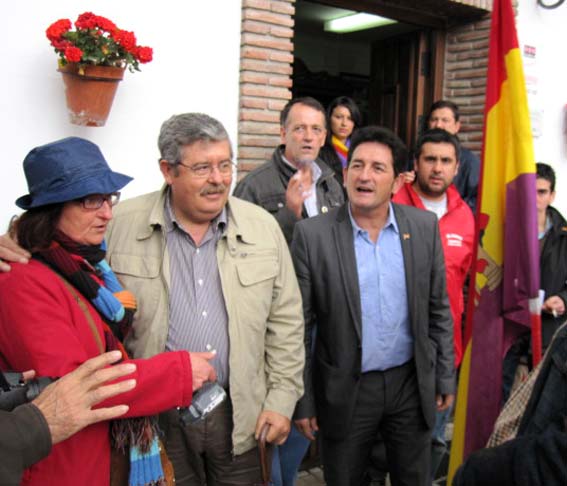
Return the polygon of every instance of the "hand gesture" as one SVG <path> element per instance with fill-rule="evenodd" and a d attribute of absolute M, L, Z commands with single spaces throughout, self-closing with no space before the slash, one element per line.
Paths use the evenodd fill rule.
<path fill-rule="evenodd" d="M 122 358 L 120 351 L 112 351 L 88 360 L 76 369 L 50 385 L 32 402 L 42 413 L 47 421 L 52 438 L 52 443 L 55 444 L 66 439 L 88 425 L 113 419 L 125 414 L 130 408 L 126 405 L 119 405 L 107 408 L 92 409 L 95 405 L 118 394 L 132 390 L 136 385 L 136 381 L 132 379 L 110 384 L 106 383 L 133 373 L 136 369 L 136 364 L 127 362 L 111 367 L 107 367 Z M 25 378 L 29 378 L 32 373 L 26 373 Z"/>
<path fill-rule="evenodd" d="M 294 213 L 299 220 L 300 220 L 304 202 L 311 194 L 312 176 L 310 166 L 304 166 L 296 172 L 290 179 L 286 191 L 286 207 Z"/>

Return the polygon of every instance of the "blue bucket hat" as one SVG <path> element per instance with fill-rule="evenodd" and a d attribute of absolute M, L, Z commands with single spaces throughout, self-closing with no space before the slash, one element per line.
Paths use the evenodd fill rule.
<path fill-rule="evenodd" d="M 30 194 L 19 197 L 14 204 L 25 210 L 50 204 L 68 202 L 92 194 L 109 194 L 117 191 L 131 181 L 131 177 L 112 171 L 108 165 L 98 146 L 87 140 L 77 137 L 70 137 L 37 147 L 30 151 L 24 160 L 23 166 Z"/>

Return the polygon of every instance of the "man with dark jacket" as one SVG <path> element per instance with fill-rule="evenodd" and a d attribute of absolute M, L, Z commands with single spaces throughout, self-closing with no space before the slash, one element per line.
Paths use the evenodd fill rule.
<path fill-rule="evenodd" d="M 344 192 L 336 178 L 333 170 L 319 157 L 321 147 L 325 144 L 326 128 L 325 111 L 321 104 L 312 97 L 294 99 L 287 103 L 280 115 L 281 144 L 274 152 L 271 160 L 251 172 L 236 187 L 233 195 L 254 203 L 268 211 L 276 218 L 289 245 L 290 245 L 295 224 L 302 219 L 326 212 L 344 202 Z M 286 486 L 294 483 L 300 463 L 310 443 L 293 426 L 288 441 L 273 452 L 274 459 L 272 469 L 272 480 L 276 486 Z"/>
<path fill-rule="evenodd" d="M 256 204 L 268 211 L 276 218 L 289 245 L 292 238 L 295 223 L 304 218 L 327 212 L 334 207 L 340 206 L 344 201 L 343 192 L 332 171 L 319 157 L 319 152 L 325 141 L 326 131 L 326 123 L 324 107 L 316 100 L 309 97 L 292 99 L 283 109 L 280 116 L 280 131 L 282 144 L 274 152 L 271 160 L 249 173 L 235 188 L 234 195 L 240 198 Z"/>
<path fill-rule="evenodd" d="M 540 287 L 544 292 L 544 299 L 541 316 L 542 336 L 542 344 L 543 352 L 548 347 L 554 333 L 565 320 L 565 315 L 567 303 L 567 222 L 558 210 L 551 206 L 555 197 L 555 186 L 556 180 L 555 173 L 551 166 L 544 163 L 536 163 L 536 197 L 540 254 Z M 528 373 L 530 361 L 529 356 L 530 349 L 529 332 L 512 345 L 505 358 L 503 366 L 503 391 L 504 401 L 508 398 L 514 380 L 518 381 Z"/>
<path fill-rule="evenodd" d="M 345 176 L 349 204 L 296 224 L 292 247 L 292 253 L 302 295 L 305 320 L 306 351 L 311 349 L 312 331 L 316 325 L 314 353 L 307 356 L 304 376 L 305 392 L 296 409 L 296 424 L 307 437 L 320 428 L 325 479 L 329 486 L 357 486 L 363 483 L 371 447 L 379 431 L 384 439 L 392 484 L 430 485 L 430 440 L 436 412 L 451 407 L 454 396 L 455 377 L 452 322 L 447 296 L 443 250 L 436 217 L 429 212 L 390 202 L 390 197 L 402 184 L 400 173 L 407 160 L 407 152 L 401 141 L 389 130 L 378 127 L 365 127 L 353 134 Z"/>
<path fill-rule="evenodd" d="M 542 163 L 537 163 L 537 176 L 536 181 L 538 221 L 538 232 L 540 244 L 540 286 L 545 292 L 545 298 L 542 311 L 542 342 L 544 350 L 548 345 L 554 333 L 564 320 L 567 300 L 567 222 L 558 210 L 551 206 L 555 197 L 555 172 L 549 165 Z"/>
<path fill-rule="evenodd" d="M 507 404 L 497 422 L 493 437 L 501 433 L 516 437 L 495 447 L 490 447 L 473 453 L 457 472 L 452 486 L 484 486 L 488 485 L 509 486 L 566 486 L 567 480 L 567 324 L 563 324 L 556 332 L 540 365 L 523 385 Z M 515 414 L 522 414 L 516 430 L 508 429 L 513 423 Z M 523 395 L 530 393 L 526 403 Z M 521 411 L 525 402 L 525 409 Z"/>

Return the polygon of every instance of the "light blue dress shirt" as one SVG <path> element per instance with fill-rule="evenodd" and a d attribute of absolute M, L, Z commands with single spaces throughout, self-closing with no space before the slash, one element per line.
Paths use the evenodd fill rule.
<path fill-rule="evenodd" d="M 404 263 L 398 226 L 391 203 L 387 222 L 381 230 L 376 243 L 372 242 L 367 231 L 359 227 L 353 217 L 349 205 L 349 214 L 353 229 L 354 245 L 361 301 L 362 323 L 362 371 L 386 370 L 404 364 L 413 357 L 413 338 L 410 326 Z"/>

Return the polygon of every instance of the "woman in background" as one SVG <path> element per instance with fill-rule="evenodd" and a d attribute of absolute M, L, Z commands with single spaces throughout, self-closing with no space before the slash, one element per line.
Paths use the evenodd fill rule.
<path fill-rule="evenodd" d="M 327 138 L 324 146 L 320 152 L 320 158 L 335 172 L 335 176 L 341 185 L 343 185 L 343 169 L 347 164 L 347 158 L 350 145 L 350 139 L 354 131 L 362 125 L 362 117 L 359 109 L 355 102 L 351 98 L 344 96 L 333 99 L 327 109 Z"/>

